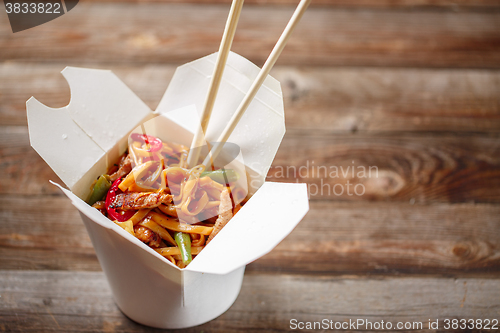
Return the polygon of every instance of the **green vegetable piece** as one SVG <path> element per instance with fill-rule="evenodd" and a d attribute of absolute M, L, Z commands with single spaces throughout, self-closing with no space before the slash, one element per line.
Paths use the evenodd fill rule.
<path fill-rule="evenodd" d="M 109 175 L 101 175 L 98 179 L 93 188 L 87 200 L 88 205 L 92 205 L 96 202 L 100 200 L 103 200 L 110 188 L 112 184 L 109 179 Z"/>
<path fill-rule="evenodd" d="M 175 240 L 179 248 L 181 253 L 181 257 L 184 264 L 184 265 L 188 265 L 192 260 L 191 245 L 191 239 L 189 234 L 181 232 L 175 232 L 174 237 Z"/>
<path fill-rule="evenodd" d="M 216 182 L 220 183 L 221 184 L 226 184 L 230 182 L 234 182 L 238 180 L 239 179 L 239 175 L 238 174 L 235 170 L 231 169 L 218 169 L 220 170 L 210 171 L 205 171 L 201 173 L 200 177 L 204 177 L 207 176 L 209 177 Z"/>

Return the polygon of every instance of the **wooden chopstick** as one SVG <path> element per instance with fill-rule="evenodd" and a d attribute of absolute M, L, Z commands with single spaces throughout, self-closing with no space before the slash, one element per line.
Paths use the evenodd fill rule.
<path fill-rule="evenodd" d="M 233 0 L 228 17 L 223 35 L 219 49 L 215 67 L 209 87 L 201 117 L 201 126 L 194 135 L 187 161 L 189 167 L 196 165 L 199 158 L 201 147 L 204 143 L 204 137 L 211 115 L 226 63 L 231 47 L 239 19 L 244 0 Z"/>
<path fill-rule="evenodd" d="M 203 165 L 208 166 L 218 155 L 222 149 L 223 145 L 227 141 L 243 115 L 255 96 L 272 68 L 279 57 L 293 31 L 297 25 L 311 1 L 312 0 L 301 0 L 297 8 L 291 18 L 262 68 L 254 81 L 252 85 L 240 104 L 237 110 L 234 114 L 205 159 Z"/>

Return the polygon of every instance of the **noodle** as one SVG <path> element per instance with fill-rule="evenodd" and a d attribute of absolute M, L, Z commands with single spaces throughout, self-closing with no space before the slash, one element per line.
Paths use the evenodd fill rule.
<path fill-rule="evenodd" d="M 167 215 L 175 218 L 178 217 L 177 211 L 175 207 L 176 206 L 171 205 L 167 206 L 168 205 L 161 205 L 157 207 L 159 208 L 158 209 Z"/>
<path fill-rule="evenodd" d="M 176 247 L 165 247 L 161 248 L 158 248 L 154 250 L 156 251 L 162 255 L 167 255 L 171 256 L 180 255 L 180 250 Z M 192 254 L 199 254 L 203 248 L 204 247 L 193 247 L 192 250 Z"/>
<path fill-rule="evenodd" d="M 172 237 L 166 230 L 156 223 L 155 222 L 148 219 L 143 221 L 138 224 L 145 227 L 160 235 L 160 237 L 176 247 L 176 243 Z"/>
<path fill-rule="evenodd" d="M 182 223 L 172 219 L 167 218 L 165 215 L 159 214 L 155 212 L 151 212 L 148 216 L 154 221 L 163 227 L 170 230 L 189 233 L 194 233 L 206 235 L 210 235 L 213 229 L 212 227 L 198 226 Z"/>
<path fill-rule="evenodd" d="M 142 210 L 138 210 L 129 220 L 130 222 L 131 220 L 134 226 L 137 224 L 146 217 L 147 214 L 149 213 L 150 209 L 140 209 Z"/>

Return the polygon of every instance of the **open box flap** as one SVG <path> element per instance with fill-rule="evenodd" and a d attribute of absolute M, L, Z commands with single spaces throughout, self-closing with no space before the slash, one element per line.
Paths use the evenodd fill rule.
<path fill-rule="evenodd" d="M 279 147 L 285 132 L 283 97 L 279 82 L 269 75 L 231 135 L 228 141 L 239 146 L 247 166 L 261 175 L 265 177 Z M 184 127 L 191 128 L 198 126 L 218 53 L 215 53 L 178 67 L 156 111 L 165 115 L 176 122 L 185 124 L 188 118 L 180 113 L 172 111 L 194 104 L 198 113 L 198 117 L 190 117 L 194 125 Z M 215 142 L 218 138 L 243 99 L 261 69 L 237 53 L 230 52 L 205 137 L 209 142 Z"/>
<path fill-rule="evenodd" d="M 71 100 L 67 108 L 73 120 L 106 152 L 112 149 L 119 140 L 126 135 L 152 112 L 149 107 L 126 86 L 115 74 L 108 70 L 102 70 L 67 67 L 61 72 L 70 85 L 71 93 Z"/>
<path fill-rule="evenodd" d="M 269 252 L 291 232 L 302 219 L 309 209 L 306 184 L 294 184 L 265 182 L 255 194 L 192 262 L 185 270 L 217 274 L 226 274 L 261 257 Z"/>
<path fill-rule="evenodd" d="M 32 97 L 27 102 L 27 113 L 30 141 L 31 145 L 55 172 L 68 187 L 72 188 L 87 172 L 91 168 L 106 154 L 72 119 L 66 107 L 58 109 L 53 109 L 44 105 Z"/>
<path fill-rule="evenodd" d="M 32 146 L 70 189 L 74 190 L 74 185 L 87 174 L 90 169 L 98 163 L 106 163 L 105 153 L 110 151 L 122 137 L 153 113 L 129 88 L 110 71 L 67 67 L 62 72 L 69 84 L 71 92 L 71 100 L 68 106 L 57 109 L 47 107 L 32 97 L 27 103 L 27 112 L 30 140 Z"/>

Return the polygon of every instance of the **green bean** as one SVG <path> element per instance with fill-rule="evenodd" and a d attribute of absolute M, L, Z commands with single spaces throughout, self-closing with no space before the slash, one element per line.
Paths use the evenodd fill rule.
<path fill-rule="evenodd" d="M 209 177 L 216 182 L 220 183 L 221 184 L 225 184 L 236 181 L 240 178 L 238 174 L 235 170 L 231 169 L 218 169 L 220 170 L 210 171 L 205 171 L 201 173 L 200 177 L 204 177 L 207 176 Z"/>
<path fill-rule="evenodd" d="M 191 247 L 191 239 L 189 234 L 181 232 L 175 232 L 174 237 L 175 240 L 178 246 L 181 253 L 181 257 L 184 264 L 184 265 L 188 265 L 192 260 Z"/>
<path fill-rule="evenodd" d="M 92 205 L 96 202 L 104 199 L 112 184 L 111 183 L 108 175 L 101 175 L 96 182 L 87 200 L 88 205 Z"/>

